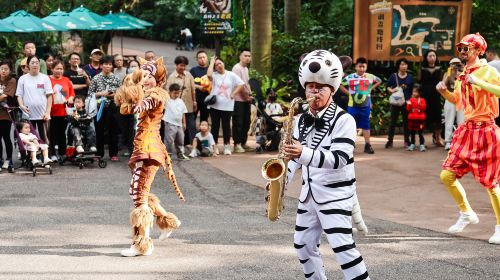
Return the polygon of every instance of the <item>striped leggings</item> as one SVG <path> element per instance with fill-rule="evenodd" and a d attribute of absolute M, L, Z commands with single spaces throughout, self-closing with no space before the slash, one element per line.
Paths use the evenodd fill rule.
<path fill-rule="evenodd" d="M 337 263 L 341 266 L 345 279 L 369 279 L 368 273 L 365 264 L 361 255 L 357 249 L 352 236 L 352 219 L 353 198 L 321 205 L 315 203 L 313 199 L 309 196 L 304 203 L 299 202 L 297 213 L 296 224 L 294 239 L 294 244 L 299 260 L 303 267 L 305 278 L 309 279 L 322 280 L 327 279 L 319 249 L 320 239 L 322 232 L 325 232 L 329 243 L 336 255 Z"/>
<path fill-rule="evenodd" d="M 148 199 L 150 191 L 151 185 L 155 177 L 156 173 L 160 166 L 158 164 L 154 164 L 150 161 L 137 161 L 132 171 L 133 173 L 129 193 L 133 201 L 136 208 L 148 203 Z"/>

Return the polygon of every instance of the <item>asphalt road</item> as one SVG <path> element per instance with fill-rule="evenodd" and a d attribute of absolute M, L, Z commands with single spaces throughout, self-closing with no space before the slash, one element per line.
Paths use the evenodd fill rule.
<path fill-rule="evenodd" d="M 297 201 L 287 198 L 285 215 L 278 222 L 270 223 L 264 216 L 264 190 L 240 181 L 197 159 L 183 162 L 175 162 L 175 170 L 182 189 L 187 199 L 185 203 L 178 200 L 162 173 L 158 173 L 152 191 L 159 196 L 165 208 L 177 214 L 182 222 L 182 227 L 164 242 L 155 241 L 155 251 L 151 257 L 122 258 L 119 254 L 120 250 L 129 246 L 129 233 L 128 217 L 132 204 L 128 194 L 129 172 L 123 158 L 122 162 L 110 163 L 106 169 L 91 166 L 82 170 L 75 166 L 54 167 L 54 175 L 40 175 L 34 178 L 29 174 L 0 174 L 0 271 L 0 279 L 303 279 L 303 274 L 293 247 L 294 220 Z M 369 217 L 364 217 L 372 232 L 367 236 L 354 236 L 367 264 L 372 279 L 482 279 L 500 279 L 500 247 L 489 245 L 484 241 L 461 238 L 393 223 Z M 342 279 L 341 271 L 324 238 L 321 247 L 329 279 Z M 152 237 L 157 238 L 159 234 L 155 227 Z"/>

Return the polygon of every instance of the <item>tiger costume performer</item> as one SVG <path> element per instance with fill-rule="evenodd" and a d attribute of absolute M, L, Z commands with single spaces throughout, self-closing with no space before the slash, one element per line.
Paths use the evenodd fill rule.
<path fill-rule="evenodd" d="M 130 220 L 132 228 L 132 246 L 128 249 L 121 251 L 121 255 L 127 257 L 143 255 L 151 255 L 153 251 L 153 243 L 150 237 L 150 230 L 153 225 L 153 220 L 156 216 L 156 222 L 161 231 L 160 240 L 167 238 L 181 223 L 175 215 L 166 211 L 160 204 L 159 198 L 150 192 L 150 188 L 158 169 L 162 167 L 170 180 L 179 198 L 184 201 L 184 197 L 178 186 L 169 156 L 160 136 L 160 128 L 164 107 L 169 95 L 162 88 L 166 80 L 166 69 L 163 63 L 163 57 L 153 62 L 148 62 L 143 59 L 139 59 L 141 68 L 128 75 L 125 79 L 123 85 L 116 91 L 115 102 L 120 108 L 120 114 L 138 114 L 137 130 L 134 140 L 134 149 L 129 162 L 129 166 L 132 172 L 132 178 L 129 193 L 133 200 L 135 207 L 130 214 Z"/>
<path fill-rule="evenodd" d="M 284 147 L 285 156 L 289 161 L 287 175 L 290 180 L 297 169 L 302 168 L 302 177 L 303 181 L 298 205 L 294 238 L 294 245 L 306 279 L 327 280 L 319 248 L 321 233 L 325 232 L 329 243 L 343 272 L 345 279 L 370 279 L 363 259 L 356 247 L 352 234 L 352 220 L 354 212 L 361 215 L 356 197 L 355 175 L 353 154 L 356 137 L 356 124 L 354 118 L 348 114 L 333 102 L 333 95 L 339 88 L 343 73 L 342 63 L 336 55 L 326 50 L 317 50 L 308 54 L 300 64 L 298 76 L 307 98 L 314 97 L 314 101 L 310 102 L 309 111 L 302 114 L 294 124 L 293 143 Z M 357 209 L 352 209 L 356 205 Z"/>

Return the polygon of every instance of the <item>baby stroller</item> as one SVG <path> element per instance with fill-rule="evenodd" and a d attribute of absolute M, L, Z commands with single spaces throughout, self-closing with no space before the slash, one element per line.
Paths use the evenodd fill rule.
<path fill-rule="evenodd" d="M 14 135 L 19 152 L 21 156 L 21 164 L 19 169 L 23 168 L 32 172 L 32 176 L 35 177 L 39 171 L 47 172 L 48 174 L 53 175 L 52 167 L 52 162 L 46 163 L 41 163 L 41 162 L 34 164 L 33 163 L 30 156 L 25 144 L 21 139 L 19 135 L 21 133 L 16 128 L 14 131 Z M 25 120 L 30 126 L 31 133 L 35 135 L 37 139 L 40 144 L 45 144 L 45 141 L 40 138 L 38 132 L 35 128 L 32 123 L 27 120 Z M 22 111 L 21 114 L 12 113 L 10 114 L 13 121 L 17 118 L 21 121 L 23 121 L 22 116 Z M 41 153 L 40 149 L 37 153 L 37 157 L 39 157 Z M 14 108 L 13 111 L 20 110 L 19 108 Z"/>
<path fill-rule="evenodd" d="M 83 152 L 79 152 L 75 146 L 72 146 L 73 142 L 73 137 L 75 137 L 72 132 L 73 123 L 68 126 L 68 141 L 71 145 L 66 148 L 65 158 L 58 163 L 63 166 L 65 162 L 69 162 L 75 165 L 78 165 L 81 170 L 87 165 L 92 164 L 97 161 L 100 168 L 105 168 L 107 165 L 107 161 L 102 159 L 102 157 L 98 155 L 96 151 L 92 151 L 88 149 L 88 145 L 87 144 Z M 92 122 L 93 117 L 81 118 L 80 121 L 85 121 L 89 123 Z M 67 108 L 67 112 L 69 116 L 73 114 L 73 108 Z M 87 132 L 83 129 L 82 134 L 84 134 Z"/>
<path fill-rule="evenodd" d="M 176 40 L 176 45 L 175 49 L 178 50 L 189 50 L 186 47 L 185 42 L 186 38 L 185 35 L 180 35 Z"/>
<path fill-rule="evenodd" d="M 260 153 L 264 151 L 274 151 L 278 150 L 281 139 L 281 133 L 283 126 L 282 117 L 278 120 L 273 119 L 273 117 L 281 117 L 284 115 L 268 115 L 265 110 L 261 109 L 261 106 L 257 106 L 258 115 L 256 127 L 256 141 L 258 145 L 256 152 Z"/>

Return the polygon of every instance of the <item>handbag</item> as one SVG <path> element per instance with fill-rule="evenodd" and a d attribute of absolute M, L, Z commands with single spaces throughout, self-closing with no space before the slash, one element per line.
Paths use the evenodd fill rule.
<path fill-rule="evenodd" d="M 401 107 L 402 106 L 405 104 L 405 98 L 403 90 L 399 85 L 397 74 L 396 73 L 394 74 L 396 77 L 396 85 L 397 83 L 396 91 L 390 95 L 389 99 L 389 103 L 393 106 Z"/>
<path fill-rule="evenodd" d="M 215 95 L 210 95 L 208 96 L 204 99 L 205 106 L 206 105 L 211 105 L 215 104 L 217 100 L 217 96 Z"/>

